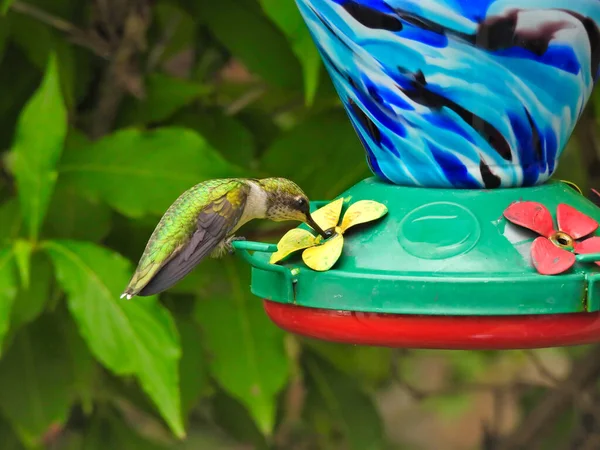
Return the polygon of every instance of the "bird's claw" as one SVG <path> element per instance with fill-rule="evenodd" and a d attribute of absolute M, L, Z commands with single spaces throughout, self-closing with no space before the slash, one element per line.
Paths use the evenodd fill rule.
<path fill-rule="evenodd" d="M 240 241 L 246 241 L 246 238 L 241 236 L 236 236 L 228 239 L 226 244 L 227 246 L 228 253 L 231 255 L 235 253 L 235 249 L 233 245 L 233 242 Z"/>

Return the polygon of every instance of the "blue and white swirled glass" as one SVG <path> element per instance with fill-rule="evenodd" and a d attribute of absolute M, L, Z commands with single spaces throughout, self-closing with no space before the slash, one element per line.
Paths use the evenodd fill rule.
<path fill-rule="evenodd" d="M 598 74 L 600 58 L 600 0 L 296 0 L 298 5 L 354 126 L 366 150 L 368 162 L 374 174 L 393 183 L 404 185 L 464 188 L 491 188 L 534 185 L 546 181 L 555 170 L 558 159 L 591 93 Z"/>

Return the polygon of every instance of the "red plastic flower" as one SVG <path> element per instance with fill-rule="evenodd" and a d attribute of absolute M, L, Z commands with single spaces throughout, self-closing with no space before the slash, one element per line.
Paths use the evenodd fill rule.
<path fill-rule="evenodd" d="M 575 254 L 600 253 L 600 236 L 594 236 L 579 242 L 577 240 L 591 234 L 598 228 L 599 224 L 593 219 L 566 204 L 558 204 L 556 216 L 559 230 L 555 229 L 552 216 L 548 209 L 540 203 L 528 201 L 512 203 L 504 212 L 504 217 L 511 222 L 535 232 L 542 236 L 535 239 L 531 248 L 531 254 L 534 266 L 541 275 L 552 275 L 562 273 L 571 268 L 576 260 Z M 594 262 L 599 266 L 600 262 Z"/>

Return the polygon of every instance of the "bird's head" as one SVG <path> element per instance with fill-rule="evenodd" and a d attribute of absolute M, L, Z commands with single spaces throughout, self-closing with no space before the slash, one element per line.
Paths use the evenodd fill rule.
<path fill-rule="evenodd" d="M 260 180 L 260 183 L 267 194 L 267 203 L 266 218 L 275 221 L 286 221 L 291 220 L 304 222 L 307 224 L 323 237 L 329 236 L 314 221 L 310 214 L 310 206 L 308 197 L 297 184 L 288 179 L 282 178 L 267 178 Z"/>

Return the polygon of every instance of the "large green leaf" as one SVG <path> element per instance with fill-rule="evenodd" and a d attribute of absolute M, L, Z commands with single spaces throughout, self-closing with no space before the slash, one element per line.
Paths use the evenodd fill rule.
<path fill-rule="evenodd" d="M 5 420 L 0 420 L 0 436 L 2 440 L 2 450 L 25 450 L 25 448 L 22 444 L 19 438 L 15 433 L 9 423 Z"/>
<path fill-rule="evenodd" d="M 73 315 L 85 340 L 95 356 L 107 367 L 119 375 L 135 375 L 175 434 L 180 437 L 184 435 L 180 407 L 178 365 L 181 354 L 177 332 L 170 314 L 157 302 L 156 297 L 137 297 L 132 301 L 120 300 L 119 296 L 129 279 L 131 266 L 127 260 L 115 253 L 92 244 L 72 241 L 54 241 L 44 244 L 55 265 L 58 279 L 67 293 L 69 309 Z"/>
<path fill-rule="evenodd" d="M 72 399 L 70 390 L 75 377 L 70 353 L 64 348 L 68 345 L 63 336 L 58 322 L 53 316 L 44 316 L 19 332 L 0 363 L 0 411 L 11 423 L 23 441 L 29 446 L 35 445 L 51 425 L 64 423 L 68 416 Z"/>
<path fill-rule="evenodd" d="M 80 403 L 86 413 L 91 413 L 93 406 L 94 383 L 98 367 L 88 347 L 80 334 L 76 324 L 66 308 L 66 305 L 62 304 L 56 314 L 54 314 L 55 320 L 59 325 L 65 344 L 62 351 L 70 355 L 69 361 L 72 374 L 71 389 L 71 396 Z"/>
<path fill-rule="evenodd" d="M 321 358 L 309 353 L 303 359 L 307 381 L 307 411 L 313 422 L 322 420 L 322 412 L 326 412 L 327 416 L 333 423 L 335 429 L 344 436 L 348 447 L 353 450 L 378 450 L 384 448 L 383 437 L 383 427 L 377 411 L 371 399 L 362 391 L 360 386 L 348 376 L 335 369 Z"/>
<path fill-rule="evenodd" d="M 12 310 L 11 329 L 15 330 L 24 325 L 36 319 L 43 311 L 46 304 L 49 299 L 53 278 L 53 272 L 51 264 L 47 256 L 41 252 L 37 252 L 32 255 L 31 264 L 31 272 L 33 276 L 28 288 L 20 288 L 16 297 Z"/>
<path fill-rule="evenodd" d="M 213 147 L 221 153 L 227 160 L 236 165 L 247 167 L 251 166 L 254 161 L 256 150 L 255 136 L 239 121 L 235 118 L 223 114 L 219 109 L 215 108 L 216 109 L 199 112 L 195 112 L 187 111 L 177 115 L 172 119 L 174 124 L 184 126 L 198 131 L 209 143 Z"/>
<path fill-rule="evenodd" d="M 287 43 L 284 36 L 264 15 L 257 3 L 253 0 L 222 0 L 218 2 L 201 2 L 193 0 L 186 0 L 191 10 L 195 12 L 200 21 L 204 22 L 216 38 L 235 56 L 242 60 L 251 71 L 259 75 L 268 82 L 281 87 L 294 88 L 301 86 L 301 67 Z"/>
<path fill-rule="evenodd" d="M 0 355 L 1 353 L 4 339 L 9 329 L 11 314 L 17 292 L 17 284 L 12 251 L 9 249 L 0 249 Z"/>
<path fill-rule="evenodd" d="M 295 1 L 291 0 L 260 0 L 263 9 L 268 17 L 283 31 L 291 45 L 302 66 L 303 71 L 305 96 L 307 104 L 311 104 L 313 100 L 319 84 L 319 77 L 321 69 L 321 63 L 320 56 L 306 25 L 296 5 Z"/>
<path fill-rule="evenodd" d="M 226 431 L 228 435 L 240 442 L 250 445 L 256 450 L 265 450 L 269 448 L 265 437 L 258 428 L 246 408 L 237 400 L 225 394 L 222 390 L 218 390 L 216 394 L 211 399 L 213 417 L 218 426 Z"/>
<path fill-rule="evenodd" d="M 201 345 L 202 340 L 196 324 L 190 320 L 181 318 L 177 322 L 177 327 L 180 335 L 182 354 L 179 367 L 180 371 L 181 389 L 181 404 L 184 415 L 187 415 L 207 390 L 208 380 L 208 373 Z"/>
<path fill-rule="evenodd" d="M 369 175 L 364 151 L 345 113 L 340 110 L 333 110 L 328 112 L 316 115 L 281 136 L 263 155 L 263 169 L 275 174 L 293 179 L 303 188 L 311 199 L 331 199 L 356 182 Z"/>
<path fill-rule="evenodd" d="M 13 170 L 17 182 L 22 213 L 28 227 L 29 235 L 33 240 L 37 239 L 52 193 L 56 178 L 55 167 L 63 149 L 67 128 L 67 112 L 62 97 L 59 84 L 58 68 L 56 58 L 51 54 L 43 82 L 26 106 L 20 116 L 13 145 Z"/>
<path fill-rule="evenodd" d="M 22 239 L 16 239 L 13 244 L 13 253 L 19 272 L 21 284 L 24 288 L 28 288 L 30 279 L 30 264 L 33 251 L 33 246 L 30 241 Z"/>
<path fill-rule="evenodd" d="M 53 238 L 98 241 L 107 235 L 110 229 L 112 211 L 105 203 L 82 196 L 73 186 L 67 185 L 59 181 L 51 200 L 46 220 L 43 229 L 43 235 Z"/>
<path fill-rule="evenodd" d="M 198 83 L 157 73 L 149 75 L 146 84 L 146 97 L 142 101 L 130 97 L 122 107 L 119 120 L 121 126 L 125 126 L 141 124 L 148 124 L 166 120 L 178 110 L 207 94 L 212 90 L 208 87 Z"/>
<path fill-rule="evenodd" d="M 276 396 L 285 385 L 289 375 L 289 363 L 285 352 L 282 332 L 271 323 L 265 314 L 260 300 L 251 294 L 249 288 L 249 270 L 244 264 L 234 259 L 220 261 L 220 269 L 215 273 L 212 284 L 216 292 L 198 302 L 195 316 L 201 325 L 204 333 L 206 347 L 211 356 L 209 365 L 211 373 L 224 390 L 242 402 L 250 412 L 262 433 L 269 436 L 273 429 L 275 416 Z"/>
<path fill-rule="evenodd" d="M 134 129 L 126 129 L 95 142 L 70 148 L 65 153 L 59 169 L 65 183 L 96 198 L 100 198 L 123 214 L 132 217 L 138 217 L 149 213 L 161 215 L 182 192 L 196 184 L 207 179 L 243 175 L 242 171 L 229 163 L 217 152 L 198 133 L 182 128 L 161 128 L 154 131 L 142 131 Z"/>
<path fill-rule="evenodd" d="M 14 197 L 10 198 L 4 203 L 0 205 L 0 246 L 11 244 L 14 239 L 18 236 L 21 230 L 22 222 L 18 200 Z"/>

